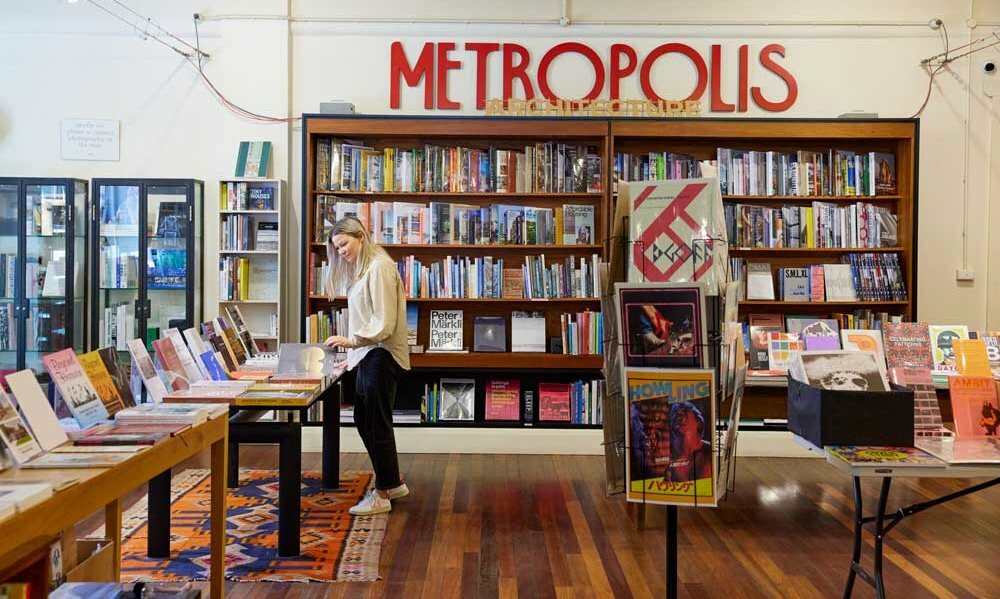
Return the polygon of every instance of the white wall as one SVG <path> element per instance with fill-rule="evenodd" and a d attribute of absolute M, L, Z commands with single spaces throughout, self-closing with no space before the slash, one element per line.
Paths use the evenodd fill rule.
<path fill-rule="evenodd" d="M 534 65 L 546 49 L 561 41 L 579 40 L 605 52 L 612 42 L 627 42 L 642 53 L 666 41 L 683 41 L 706 54 L 711 43 L 726 47 L 726 99 L 733 97 L 735 46 L 742 41 L 751 45 L 751 78 L 770 97 L 783 97 L 783 84 L 756 66 L 755 51 L 769 41 L 784 44 L 788 54 L 782 62 L 797 78 L 800 97 L 784 117 L 833 117 L 853 109 L 875 111 L 885 117 L 909 117 L 923 102 L 928 80 L 918 61 L 943 50 L 941 35 L 925 24 L 934 17 L 944 20 L 952 48 L 988 34 L 1000 25 L 1000 9 L 994 1 L 918 0 L 771 3 L 717 0 L 695 3 L 567 1 L 570 26 L 561 27 L 562 1 L 481 3 L 376 1 L 329 3 L 316 0 L 192 3 L 131 0 L 128 4 L 193 43 L 192 12 L 207 18 L 200 29 L 202 47 L 211 54 L 205 72 L 230 99 L 254 111 L 275 116 L 316 112 L 321 100 L 348 99 L 363 113 L 389 113 L 389 43 L 400 39 L 413 57 L 424 41 L 496 41 L 521 43 L 531 50 Z M 0 175 L 197 177 L 206 181 L 206 248 L 216 247 L 218 202 L 215 181 L 231 174 L 238 141 L 269 138 L 275 145 L 274 175 L 288 179 L 292 205 L 286 216 L 286 285 L 295 299 L 299 290 L 300 140 L 297 126 L 251 123 L 229 114 L 199 80 L 196 71 L 175 53 L 137 35 L 85 2 L 69 6 L 56 0 L 12 0 L 0 5 L 0 55 L 11 58 L 0 62 Z M 1000 209 L 989 210 L 1000 198 L 998 123 L 1000 78 L 983 76 L 980 67 L 986 57 L 1000 58 L 996 48 L 956 62 L 935 79 L 930 101 L 922 116 L 919 191 L 919 317 L 926 320 L 1000 329 L 1000 244 L 989 239 L 990 224 L 1000 220 Z M 109 118 L 122 120 L 121 162 L 63 162 L 59 156 L 58 120 L 68 117 Z M 593 76 L 582 60 L 567 56 L 555 63 L 553 86 L 561 96 L 579 95 L 589 88 Z M 690 89 L 690 68 L 680 60 L 664 59 L 654 71 L 655 87 L 665 95 L 683 95 Z M 464 113 L 473 114 L 473 58 L 459 49 L 453 56 L 467 63 L 448 80 L 452 98 L 462 101 Z M 216 254 L 206 252 L 205 306 L 214 310 Z M 401 113 L 424 114 L 421 90 L 405 91 Z M 290 301 L 284 322 L 286 332 L 298 334 L 298 301 Z M 977 278 L 972 283 L 956 283 L 955 270 L 961 267 L 973 268 Z M 499 58 L 492 59 L 491 96 L 499 96 Z M 641 98 L 635 75 L 624 83 L 623 96 Z M 745 116 L 773 116 L 752 108 Z"/>

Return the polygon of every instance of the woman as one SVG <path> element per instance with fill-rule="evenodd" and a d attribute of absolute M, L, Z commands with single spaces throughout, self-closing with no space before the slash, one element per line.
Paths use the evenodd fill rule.
<path fill-rule="evenodd" d="M 410 492 L 400 476 L 392 422 L 393 405 L 398 381 L 403 371 L 410 369 L 407 339 L 406 304 L 403 286 L 394 262 L 384 250 L 372 241 L 368 232 L 357 218 L 348 217 L 335 222 L 327 242 L 328 270 L 325 290 L 331 297 L 346 290 L 348 305 L 348 336 L 331 336 L 325 342 L 327 346 L 345 348 L 347 352 L 347 369 L 354 376 L 355 424 L 371 460 L 375 474 L 375 489 L 349 510 L 352 515 L 368 515 L 391 511 L 390 500 L 404 497 Z"/>

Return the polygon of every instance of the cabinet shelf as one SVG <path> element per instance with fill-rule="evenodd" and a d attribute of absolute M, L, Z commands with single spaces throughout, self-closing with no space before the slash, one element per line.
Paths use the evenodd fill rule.
<path fill-rule="evenodd" d="M 748 254 L 801 255 L 814 255 L 844 253 L 882 253 L 903 252 L 906 248 L 900 247 L 860 248 L 806 248 L 802 247 L 796 248 L 740 248 L 730 247 L 728 252 L 738 254 Z"/>
<path fill-rule="evenodd" d="M 217 301 L 221 304 L 255 304 L 272 305 L 276 305 L 280 302 L 277 300 L 256 300 L 252 299 L 248 300 L 234 300 L 220 299 Z"/>
<path fill-rule="evenodd" d="M 739 306 L 756 307 L 804 307 L 815 306 L 838 307 L 849 307 L 853 308 L 858 307 L 881 306 L 907 306 L 911 303 L 908 301 L 845 301 L 802 302 L 771 300 L 745 300 L 739 302 Z"/>
<path fill-rule="evenodd" d="M 220 210 L 219 213 L 220 215 L 231 214 L 250 214 L 273 215 L 277 215 L 279 214 L 277 210 Z"/>
<path fill-rule="evenodd" d="M 533 245 L 459 244 L 378 244 L 386 250 L 401 250 L 417 253 L 428 252 L 443 253 L 453 250 L 457 251 L 506 252 L 546 252 L 550 251 L 557 252 L 571 252 L 576 251 L 601 253 L 603 246 L 599 245 Z M 319 242 L 312 242 L 312 247 L 325 248 L 325 243 Z"/>
<path fill-rule="evenodd" d="M 737 195 L 723 195 L 723 200 L 737 202 L 746 200 L 756 203 L 763 201 L 776 201 L 792 203 L 799 202 L 809 202 L 818 201 L 830 203 L 843 203 L 852 204 L 860 202 L 870 203 L 884 201 L 897 201 L 903 198 L 899 195 L 857 196 L 809 196 L 787 195 L 783 196 Z"/>
<path fill-rule="evenodd" d="M 603 193 L 586 193 L 570 192 L 566 193 L 550 192 L 509 193 L 487 192 L 409 192 L 405 191 L 395 192 L 347 191 L 314 190 L 310 193 L 317 195 L 345 195 L 371 197 L 398 197 L 403 196 L 407 197 L 474 198 L 554 198 L 577 199 L 591 199 L 598 200 L 603 197 Z"/>
<path fill-rule="evenodd" d="M 276 256 L 280 253 L 276 250 L 220 250 L 219 253 L 221 255 L 241 255 L 245 254 L 256 255 L 269 255 Z"/>
<path fill-rule="evenodd" d="M 600 303 L 600 298 L 564 298 L 542 299 L 513 298 L 406 298 L 407 303 L 486 303 L 510 305 L 519 304 L 596 304 Z M 310 294 L 307 299 L 320 301 L 341 302 L 346 301 L 346 297 L 340 296 L 331 299 L 327 296 L 318 294 Z"/>
<path fill-rule="evenodd" d="M 540 353 L 521 353 L 517 352 L 497 353 L 471 352 L 465 353 L 426 353 L 410 354 L 411 368 L 422 368 L 529 370 L 560 370 L 597 371 L 603 369 L 604 355 L 575 355 Z"/>

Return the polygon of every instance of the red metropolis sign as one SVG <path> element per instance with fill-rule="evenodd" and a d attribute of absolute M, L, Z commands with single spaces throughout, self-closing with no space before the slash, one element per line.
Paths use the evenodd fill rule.
<path fill-rule="evenodd" d="M 765 98 L 759 85 L 749 85 L 749 45 L 741 44 L 738 48 L 736 69 L 737 89 L 734 102 L 726 102 L 721 92 L 724 75 L 721 44 L 712 44 L 707 58 L 689 45 L 673 42 L 661 44 L 642 56 L 630 44 L 612 43 L 607 64 L 596 50 L 581 42 L 564 42 L 551 47 L 539 60 L 533 79 L 528 70 L 531 65 L 531 57 L 527 48 L 517 43 L 483 42 L 464 43 L 464 50 L 474 55 L 476 74 L 476 108 L 482 110 L 486 107 L 488 57 L 499 52 L 502 58 L 501 76 L 503 101 L 514 99 L 514 83 L 520 83 L 526 101 L 538 96 L 552 102 L 558 101 L 549 84 L 553 62 L 559 55 L 575 53 L 585 58 L 593 68 L 595 77 L 593 87 L 583 99 L 595 100 L 608 90 L 610 100 L 620 100 L 621 81 L 638 73 L 640 87 L 647 100 L 654 102 L 662 100 L 651 83 L 651 72 L 658 59 L 670 54 L 685 56 L 695 71 L 697 79 L 694 88 L 685 100 L 700 100 L 707 90 L 709 94 L 708 108 L 712 112 L 747 112 L 750 100 L 758 108 L 771 112 L 787 111 L 797 100 L 798 86 L 793 75 L 777 61 L 785 56 L 785 47 L 775 43 L 767 44 L 757 52 L 757 58 L 766 73 L 783 81 L 787 89 L 784 99 Z M 463 69 L 463 60 L 451 56 L 456 50 L 455 42 L 425 42 L 415 61 L 410 62 L 400 40 L 391 44 L 390 61 L 390 108 L 399 110 L 402 83 L 411 88 L 424 87 L 424 108 L 458 110 L 462 103 L 449 98 L 448 71 Z"/>

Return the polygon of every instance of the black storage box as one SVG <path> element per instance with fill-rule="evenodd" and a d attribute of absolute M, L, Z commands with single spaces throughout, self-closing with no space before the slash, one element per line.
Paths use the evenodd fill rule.
<path fill-rule="evenodd" d="M 787 402 L 788 430 L 819 447 L 830 445 L 912 446 L 914 439 L 914 397 L 912 391 L 895 385 L 890 392 L 841 391 L 827 390 L 811 386 L 789 377 Z"/>

